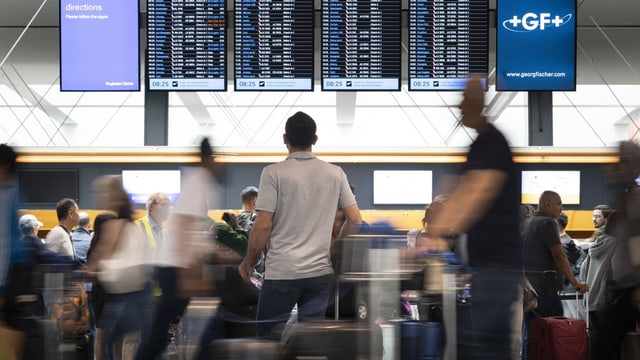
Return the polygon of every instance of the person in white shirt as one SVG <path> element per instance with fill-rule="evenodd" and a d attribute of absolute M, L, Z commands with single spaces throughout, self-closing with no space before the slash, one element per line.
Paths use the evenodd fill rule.
<path fill-rule="evenodd" d="M 64 198 L 57 203 L 56 208 L 56 212 L 59 223 L 49 231 L 45 238 L 45 243 L 48 250 L 57 254 L 74 258 L 74 250 L 70 235 L 72 229 L 78 225 L 80 215 L 77 203 L 72 199 L 68 198 Z"/>

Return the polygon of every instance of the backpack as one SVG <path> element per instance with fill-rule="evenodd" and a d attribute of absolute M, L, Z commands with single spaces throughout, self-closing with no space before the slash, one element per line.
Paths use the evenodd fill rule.
<path fill-rule="evenodd" d="M 578 248 L 573 240 L 565 244 L 562 244 L 562 248 L 567 257 L 569 264 L 573 267 L 577 265 L 579 260 L 582 255 L 582 251 Z"/>

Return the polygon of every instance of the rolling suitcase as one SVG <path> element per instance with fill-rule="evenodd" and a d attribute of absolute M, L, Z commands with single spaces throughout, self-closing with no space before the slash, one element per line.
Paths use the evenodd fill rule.
<path fill-rule="evenodd" d="M 587 360 L 588 356 L 588 343 L 587 345 L 588 334 L 587 330 L 588 324 L 585 320 L 562 317 L 546 317 L 540 318 L 532 319 L 530 323 L 530 349 L 533 360 Z M 588 314 L 588 305 L 585 310 Z"/>
<path fill-rule="evenodd" d="M 358 359 L 375 360 L 381 360 L 383 356 L 383 350 L 382 331 L 379 325 L 365 322 L 355 322 L 327 320 L 325 321 L 310 321 L 296 324 L 292 328 L 290 337 L 285 345 L 281 360 L 314 359 L 339 360 L 354 360 Z"/>

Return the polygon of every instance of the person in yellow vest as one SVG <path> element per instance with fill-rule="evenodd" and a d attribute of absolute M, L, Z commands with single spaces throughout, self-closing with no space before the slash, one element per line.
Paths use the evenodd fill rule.
<path fill-rule="evenodd" d="M 134 223 L 145 233 L 156 253 L 162 242 L 164 229 L 163 224 L 167 219 L 170 213 L 171 207 L 171 200 L 165 193 L 154 193 L 149 198 L 146 205 L 147 215 L 139 219 Z"/>
<path fill-rule="evenodd" d="M 149 196 L 146 205 L 147 215 L 135 221 L 135 225 L 144 233 L 152 248 L 155 256 L 162 245 L 162 241 L 166 231 L 163 225 L 169 216 L 171 209 L 171 200 L 165 193 L 155 193 Z M 126 335 L 123 341 L 123 347 L 122 360 L 134 359 L 140 339 L 137 334 Z M 144 325 L 142 333 L 140 335 L 143 339 L 147 336 L 150 324 L 151 310 L 154 307 L 155 299 L 161 295 L 161 290 L 157 281 L 153 281 L 153 296 L 149 301 L 151 305 L 148 310 L 147 318 L 149 322 Z"/>

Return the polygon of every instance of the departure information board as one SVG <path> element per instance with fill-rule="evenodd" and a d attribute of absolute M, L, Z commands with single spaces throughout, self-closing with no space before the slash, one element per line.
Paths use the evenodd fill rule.
<path fill-rule="evenodd" d="M 153 90 L 201 90 L 205 91 L 226 90 L 225 0 L 148 0 L 148 54 L 148 89 Z"/>
<path fill-rule="evenodd" d="M 287 91 L 313 90 L 314 63 L 313 20 L 313 0 L 235 0 L 235 90 L 264 90 Z"/>
<path fill-rule="evenodd" d="M 467 80 L 471 74 L 486 75 L 488 71 L 488 0 L 409 0 L 409 71 L 408 76 L 409 90 L 463 90 Z"/>
<path fill-rule="evenodd" d="M 401 15 L 400 0 L 322 0 L 322 90 L 350 91 L 363 90 L 399 90 L 401 71 Z"/>

